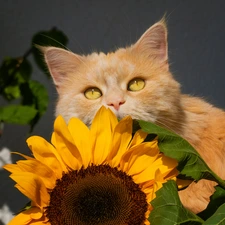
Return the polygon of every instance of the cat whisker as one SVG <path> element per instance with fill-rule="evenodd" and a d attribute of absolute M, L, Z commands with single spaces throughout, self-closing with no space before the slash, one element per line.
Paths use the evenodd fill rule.
<path fill-rule="evenodd" d="M 45 36 L 44 37 L 49 39 L 55 42 L 61 46 L 65 49 L 69 51 L 71 50 L 65 46 L 65 45 L 58 41 L 56 39 L 44 34 L 40 34 L 41 36 Z"/>
<path fill-rule="evenodd" d="M 160 117 L 158 119 L 157 117 L 157 122 L 156 122 L 160 127 L 160 125 L 169 130 L 179 135 L 181 135 L 183 132 L 183 128 L 185 124 L 181 122 L 180 121 L 178 125 L 178 121 L 176 121 L 172 119 Z M 170 126 L 168 125 L 168 121 L 171 125 L 173 123 L 177 125 L 175 126 L 174 127 L 176 127 L 176 129 L 174 129 L 173 126 Z"/>
<path fill-rule="evenodd" d="M 157 120 L 156 124 L 158 124 L 158 125 L 163 127 L 175 133 L 176 133 L 173 129 L 164 123 L 158 120 Z"/>

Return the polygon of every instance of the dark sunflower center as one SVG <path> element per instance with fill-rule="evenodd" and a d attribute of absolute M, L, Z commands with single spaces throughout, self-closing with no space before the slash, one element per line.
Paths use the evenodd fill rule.
<path fill-rule="evenodd" d="M 146 201 L 146 196 L 137 184 L 133 182 L 132 178 L 125 173 L 107 165 L 96 166 L 92 165 L 85 169 L 82 169 L 78 171 L 72 171 L 64 175 L 59 181 L 58 179 L 55 187 L 50 194 L 50 203 L 46 210 L 47 216 L 51 225 L 126 225 L 124 224 L 133 225 L 143 225 L 145 220 L 145 215 L 148 205 Z"/>

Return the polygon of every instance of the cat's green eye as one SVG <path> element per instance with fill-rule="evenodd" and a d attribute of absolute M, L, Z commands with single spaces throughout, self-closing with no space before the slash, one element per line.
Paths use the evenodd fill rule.
<path fill-rule="evenodd" d="M 142 90 L 145 86 L 145 81 L 143 79 L 139 78 L 136 78 L 132 80 L 128 83 L 128 90 L 131 91 L 138 91 Z"/>
<path fill-rule="evenodd" d="M 94 100 L 100 98 L 102 95 L 101 91 L 99 91 L 101 90 L 95 87 L 90 87 L 92 88 L 88 88 L 84 93 L 85 97 L 90 100 Z"/>

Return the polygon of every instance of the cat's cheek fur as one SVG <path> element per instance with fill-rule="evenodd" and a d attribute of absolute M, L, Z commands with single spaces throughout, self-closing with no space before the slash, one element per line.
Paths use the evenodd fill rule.
<path fill-rule="evenodd" d="M 75 117 L 76 117 L 80 119 L 86 124 L 87 124 L 89 127 L 97 111 L 100 107 L 100 100 L 88 100 L 81 94 L 77 95 L 70 95 L 66 97 L 65 95 L 60 97 L 59 96 L 58 102 L 56 106 L 56 109 L 55 116 L 62 115 L 66 121 L 67 122 L 69 122 L 70 118 Z"/>

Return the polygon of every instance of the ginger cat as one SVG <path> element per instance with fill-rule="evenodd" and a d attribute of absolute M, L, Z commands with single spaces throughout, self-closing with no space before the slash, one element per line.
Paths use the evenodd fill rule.
<path fill-rule="evenodd" d="M 54 47 L 40 47 L 43 54 L 49 70 L 51 74 L 59 96 L 56 108 L 56 115 L 61 114 L 67 121 L 72 117 L 77 117 L 90 126 L 93 117 L 98 109 L 103 105 L 110 108 L 119 118 L 129 115 L 134 119 L 139 119 L 153 122 L 170 130 L 180 135 L 192 144 L 208 164 L 211 169 L 225 180 L 225 112 L 203 101 L 202 99 L 181 94 L 179 82 L 175 81 L 169 69 L 168 58 L 167 29 L 165 21 L 162 19 L 147 30 L 135 44 L 129 47 L 118 49 L 117 51 L 106 54 L 102 53 L 93 53 L 86 56 L 78 55 L 66 50 Z M 178 193 L 184 206 L 195 213 L 199 212 L 206 208 L 210 196 L 214 191 L 214 182 L 203 180 L 192 184 L 186 189 Z"/>

